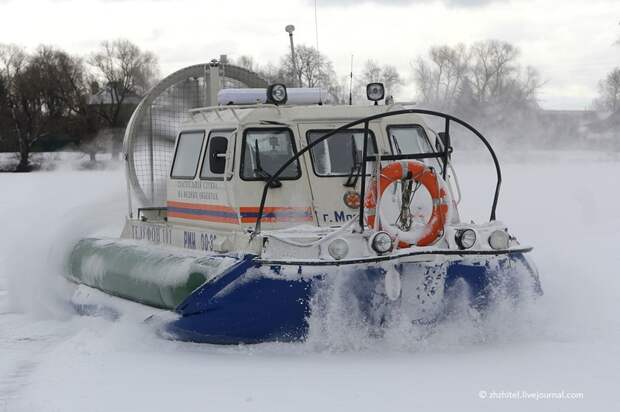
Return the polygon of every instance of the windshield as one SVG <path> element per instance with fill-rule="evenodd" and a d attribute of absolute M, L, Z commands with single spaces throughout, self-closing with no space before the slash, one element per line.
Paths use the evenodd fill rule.
<path fill-rule="evenodd" d="M 251 129 L 246 131 L 242 151 L 242 157 L 243 161 L 241 169 L 241 177 L 246 180 L 266 180 L 272 175 L 285 163 L 295 155 L 295 149 L 291 132 L 287 129 Z M 286 168 L 279 177 L 279 179 L 297 179 L 302 175 L 299 167 L 299 163 L 295 161 Z"/>
<path fill-rule="evenodd" d="M 396 126 L 388 126 L 388 133 L 390 137 L 390 143 L 394 154 L 408 154 L 433 153 L 428 137 L 422 127 L 418 125 L 400 125 Z"/>
<path fill-rule="evenodd" d="M 344 130 L 333 135 L 315 146 L 311 150 L 311 155 L 314 171 L 319 176 L 348 176 L 355 165 L 361 165 L 364 137 L 364 130 Z M 330 132 L 330 130 L 313 130 L 308 132 L 307 136 L 309 144 Z M 369 141 L 368 154 L 376 153 L 376 145 L 373 133 L 369 130 Z"/>
<path fill-rule="evenodd" d="M 430 140 L 422 126 L 413 124 L 415 125 L 396 125 L 388 126 L 387 130 L 391 147 L 394 154 L 427 154 L 436 152 L 431 145 Z M 439 171 L 443 169 L 438 159 L 421 159 L 426 165 L 437 167 Z"/>

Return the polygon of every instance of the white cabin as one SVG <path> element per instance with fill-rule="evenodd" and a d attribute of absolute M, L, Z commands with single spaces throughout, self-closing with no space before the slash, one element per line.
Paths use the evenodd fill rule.
<path fill-rule="evenodd" d="M 130 219 L 122 236 L 192 249 L 221 252 L 245 250 L 260 254 L 262 244 L 248 241 L 256 223 L 262 193 L 266 180 L 297 152 L 316 139 L 350 122 L 374 115 L 404 109 L 399 105 L 353 106 L 311 105 L 303 106 L 259 104 L 242 106 L 216 106 L 191 110 L 191 120 L 184 123 L 177 136 L 174 155 L 167 183 L 167 202 L 165 210 L 143 210 L 137 219 Z M 306 225 L 306 231 L 341 227 L 358 214 L 361 179 L 356 178 L 355 162 L 361 162 L 364 137 L 364 124 L 336 134 L 310 150 L 284 170 L 279 179 L 280 186 L 269 189 L 261 225 L 263 230 L 279 230 Z M 438 152 L 442 150 L 440 140 L 417 113 L 379 118 L 369 123 L 369 155 L 378 152 L 382 155 Z M 438 159 L 424 159 L 425 163 L 439 171 L 443 167 Z"/>

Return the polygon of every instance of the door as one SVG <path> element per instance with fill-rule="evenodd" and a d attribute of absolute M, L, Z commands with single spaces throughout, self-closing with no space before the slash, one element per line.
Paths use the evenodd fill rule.
<path fill-rule="evenodd" d="M 361 127 L 339 132 L 314 146 L 306 156 L 307 169 L 314 202 L 316 218 L 319 226 L 340 226 L 352 219 L 359 211 L 362 157 L 364 136 L 364 129 Z M 299 130 L 301 141 L 305 147 L 341 125 L 299 124 Z M 376 153 L 376 129 L 371 125 L 369 131 L 368 154 Z M 372 171 L 369 163 L 367 167 L 367 176 Z"/>
<path fill-rule="evenodd" d="M 240 160 L 239 181 L 235 188 L 239 206 L 241 222 L 244 227 L 253 228 L 258 216 L 261 197 L 266 181 L 272 176 L 292 157 L 297 153 L 298 140 L 292 128 L 285 127 L 249 127 L 243 131 L 240 146 Z M 269 189 L 261 222 L 264 228 L 285 228 L 303 224 L 314 224 L 314 216 L 312 212 L 312 199 L 302 157 L 290 163 Z"/>

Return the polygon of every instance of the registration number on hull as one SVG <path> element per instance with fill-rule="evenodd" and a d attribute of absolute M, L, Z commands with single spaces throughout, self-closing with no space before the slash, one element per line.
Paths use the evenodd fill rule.
<path fill-rule="evenodd" d="M 154 224 L 142 222 L 132 222 L 129 233 L 132 239 L 146 241 L 155 244 L 176 246 L 191 250 L 214 251 L 218 236 L 216 233 L 208 232 L 202 232 L 172 228 L 164 224 Z"/>

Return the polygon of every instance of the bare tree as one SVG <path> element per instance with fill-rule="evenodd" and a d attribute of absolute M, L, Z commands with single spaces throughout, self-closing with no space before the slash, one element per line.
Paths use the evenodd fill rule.
<path fill-rule="evenodd" d="M 77 141 L 96 129 L 96 117 L 88 108 L 88 87 L 89 77 L 82 60 L 72 56 L 61 50 L 46 46 L 40 46 L 33 55 L 28 55 L 16 46 L 0 46 L 0 124 L 3 136 L 19 154 L 18 171 L 27 171 L 31 167 L 29 157 L 33 146 L 45 138 L 41 145 L 52 145 L 59 140 L 59 136 L 70 137 Z"/>
<path fill-rule="evenodd" d="M 158 75 L 158 64 L 156 56 L 151 52 L 143 51 L 136 45 L 125 39 L 120 39 L 112 41 L 105 41 L 101 43 L 100 50 L 93 54 L 88 62 L 94 67 L 96 79 L 100 82 L 102 92 L 97 97 L 98 113 L 108 128 L 115 130 L 121 130 L 128 119 L 128 114 L 123 112 L 130 98 L 142 96 L 154 83 Z M 114 138 L 118 149 L 122 136 Z"/>
<path fill-rule="evenodd" d="M 277 66 L 272 63 L 268 63 L 264 66 L 255 68 L 257 73 L 269 84 L 280 83 L 287 83 L 287 79 L 284 76 L 284 72 L 281 68 Z"/>
<path fill-rule="evenodd" d="M 291 55 L 288 54 L 282 57 L 280 66 L 284 77 L 290 85 L 295 85 L 299 81 L 302 87 L 315 87 L 326 86 L 331 82 L 335 75 L 331 61 L 317 50 L 310 46 L 300 45 L 295 48 L 295 56 L 296 64 L 294 69 L 292 62 Z"/>
<path fill-rule="evenodd" d="M 373 82 L 381 82 L 381 68 L 378 63 L 374 60 L 367 60 L 364 65 L 364 68 L 362 74 L 362 83 L 366 84 Z"/>
<path fill-rule="evenodd" d="M 543 84 L 536 69 L 530 66 L 523 68 L 519 63 L 519 50 L 509 43 L 495 40 L 487 40 L 468 46 L 461 44 L 454 47 L 446 46 L 432 47 L 426 59 L 418 58 L 413 67 L 414 79 L 418 89 L 421 102 L 429 106 L 452 112 L 459 116 L 476 124 L 487 133 L 501 135 L 510 143 L 526 137 L 534 141 L 540 133 L 537 94 Z"/>
<path fill-rule="evenodd" d="M 429 50 L 429 62 L 422 58 L 418 58 L 413 68 L 414 76 L 414 80 L 419 90 L 422 102 L 432 106 L 444 109 L 452 109 L 466 79 L 470 69 L 469 65 L 470 57 L 470 53 L 462 43 L 452 47 L 446 45 L 433 47 Z"/>
<path fill-rule="evenodd" d="M 443 109 L 461 111 L 470 109 L 473 104 L 480 110 L 503 110 L 507 107 L 524 107 L 536 105 L 536 95 L 542 84 L 538 72 L 532 67 L 521 68 L 518 63 L 519 50 L 509 43 L 495 40 L 488 40 L 474 44 L 469 48 L 462 44 L 453 47 L 443 46 L 431 48 L 428 60 L 418 58 L 414 67 L 414 78 L 423 103 Z"/>
<path fill-rule="evenodd" d="M 382 71 L 382 82 L 385 84 L 386 88 L 391 95 L 397 93 L 404 82 L 395 66 L 389 65 L 384 65 Z"/>
<path fill-rule="evenodd" d="M 97 90 L 92 88 L 96 83 L 94 77 L 88 70 L 83 59 L 61 52 L 56 54 L 55 60 L 50 60 L 54 65 L 49 69 L 56 72 L 58 80 L 57 85 L 58 92 L 67 112 L 62 125 L 62 131 L 73 139 L 90 157 L 91 162 L 96 161 L 96 153 L 101 150 L 97 137 L 104 124 L 98 112 L 98 107 L 90 104 L 90 96 Z"/>
<path fill-rule="evenodd" d="M 366 84 L 374 82 L 379 82 L 383 83 L 388 94 L 396 94 L 403 83 L 403 81 L 396 67 L 389 65 L 380 66 L 375 60 L 367 60 L 364 65 L 364 68 L 359 83 L 360 83 L 358 89 L 363 90 Z"/>
<path fill-rule="evenodd" d="M 15 45 L 3 44 L 0 43 L 0 140 L 4 142 L 13 141 L 18 138 L 19 134 L 18 124 L 15 121 L 15 106 L 17 102 L 17 98 L 15 91 L 16 80 L 26 64 L 26 55 L 23 49 Z M 27 166 L 28 162 L 26 159 L 25 163 Z"/>
<path fill-rule="evenodd" d="M 540 77 L 540 73 L 537 69 L 532 66 L 527 66 L 523 75 L 521 74 L 520 89 L 522 96 L 522 101 L 527 102 L 533 105 L 537 105 L 537 94 L 540 89 L 544 83 Z"/>
<path fill-rule="evenodd" d="M 282 81 L 288 86 L 296 86 L 299 84 L 303 87 L 319 87 L 326 90 L 328 95 L 326 100 L 334 102 L 339 102 L 343 101 L 344 95 L 344 89 L 338 80 L 331 61 L 327 57 L 311 46 L 300 45 L 295 48 L 295 67 L 293 67 L 292 61 L 290 53 L 282 57 L 276 79 Z"/>
<path fill-rule="evenodd" d="M 604 79 L 599 82 L 599 96 L 595 101 L 595 105 L 598 110 L 607 111 L 614 113 L 620 110 L 620 68 L 615 68 Z"/>
<path fill-rule="evenodd" d="M 279 83 L 285 83 L 288 81 L 284 77 L 284 72 L 281 67 L 277 67 L 272 63 L 268 63 L 264 66 L 255 63 L 253 57 L 246 55 L 242 55 L 233 60 L 233 64 L 254 72 L 264 79 L 268 84 Z"/>
<path fill-rule="evenodd" d="M 519 55 L 519 50 L 509 43 L 495 40 L 490 40 L 476 43 L 471 48 L 473 57 L 472 72 L 472 83 L 474 90 L 474 94 L 481 103 L 491 101 L 504 94 L 517 73 L 518 69 L 516 62 Z"/>
<path fill-rule="evenodd" d="M 15 142 L 19 156 L 18 171 L 30 171 L 30 153 L 33 145 L 45 134 L 47 125 L 57 112 L 57 108 L 53 97 L 49 99 L 49 82 L 46 77 L 48 74 L 37 59 L 30 58 L 21 48 L 13 45 L 0 45 L 0 63 L 2 67 L 3 98 L 5 106 L 3 112 L 4 123 L 9 124 L 10 130 L 7 137 Z"/>
<path fill-rule="evenodd" d="M 235 59 L 233 60 L 233 64 L 235 64 L 241 67 L 251 71 L 256 71 L 257 68 L 254 62 L 254 60 L 252 56 L 246 55 L 242 55 Z"/>

